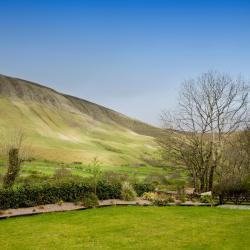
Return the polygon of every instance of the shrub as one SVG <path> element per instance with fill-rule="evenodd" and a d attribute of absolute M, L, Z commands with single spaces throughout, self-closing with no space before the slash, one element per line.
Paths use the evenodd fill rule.
<path fill-rule="evenodd" d="M 60 206 L 61 206 L 65 203 L 64 202 L 63 200 L 59 200 L 59 202 L 58 200 L 56 204 Z"/>
<path fill-rule="evenodd" d="M 122 184 L 122 188 L 121 195 L 123 200 L 130 201 L 135 199 L 137 195 L 136 194 L 135 190 L 134 190 L 132 185 L 129 184 L 131 183 L 125 182 Z"/>
<path fill-rule="evenodd" d="M 76 161 L 74 161 L 73 164 L 76 165 L 82 165 L 82 162 Z"/>
<path fill-rule="evenodd" d="M 101 162 L 100 164 L 99 160 L 95 157 L 89 166 L 90 168 L 89 167 L 90 172 L 92 175 L 92 176 L 91 180 L 93 185 L 94 191 L 95 196 L 97 193 L 97 188 L 98 182 L 101 178 L 102 176 L 102 172 L 100 168 Z"/>
<path fill-rule="evenodd" d="M 144 193 L 142 198 L 146 200 L 152 201 L 156 198 L 156 194 L 152 192 L 146 192 Z"/>
<path fill-rule="evenodd" d="M 215 195 L 219 196 L 220 200 L 220 203 L 224 203 L 226 201 L 230 201 L 236 204 L 239 204 L 245 201 L 245 202 L 249 202 L 250 200 L 250 177 L 249 177 L 242 181 L 229 181 L 225 183 L 222 184 L 224 185 L 219 185 L 214 188 L 214 190 L 213 190 Z"/>
<path fill-rule="evenodd" d="M 20 155 L 19 148 L 11 147 L 8 152 L 8 168 L 6 174 L 4 175 L 3 182 L 3 186 L 6 188 L 12 187 L 13 186 L 15 181 L 19 174 L 21 168 L 21 164 L 22 160 L 20 159 Z"/>
<path fill-rule="evenodd" d="M 82 203 L 83 206 L 88 208 L 91 207 L 95 207 L 99 205 L 98 197 L 93 193 L 91 193 L 87 195 L 83 198 Z"/>
<path fill-rule="evenodd" d="M 93 192 L 93 187 L 91 183 L 87 182 L 67 181 L 62 182 L 45 183 L 38 185 L 18 186 L 11 188 L 4 189 L 0 189 L 0 208 L 5 209 L 11 208 L 28 207 L 40 205 L 56 203 L 57 201 L 62 200 L 66 202 L 72 202 L 81 200 L 88 195 Z M 97 197 L 100 199 L 106 199 L 121 198 L 121 184 L 111 184 L 103 181 L 98 183 L 97 188 Z"/>
<path fill-rule="evenodd" d="M 153 202 L 153 205 L 158 206 L 166 206 L 168 204 L 168 200 L 162 199 L 157 198 L 157 200 L 156 198 Z"/>
<path fill-rule="evenodd" d="M 97 184 L 97 188 L 96 193 L 97 191 L 97 196 L 100 200 L 111 199 L 120 199 L 121 197 L 122 186 L 121 183 L 110 183 L 106 181 L 102 180 L 100 180 Z"/>
<path fill-rule="evenodd" d="M 202 195 L 200 198 L 200 202 L 203 203 L 213 203 L 213 201 L 212 196 L 208 195 Z"/>
<path fill-rule="evenodd" d="M 173 197 L 169 197 L 168 200 L 169 203 L 171 203 L 175 202 L 175 199 Z"/>
<path fill-rule="evenodd" d="M 186 198 L 185 195 L 181 195 L 179 198 L 179 199 L 181 203 L 185 203 L 186 202 Z"/>
<path fill-rule="evenodd" d="M 143 194 L 147 192 L 151 192 L 155 191 L 155 186 L 151 183 L 135 183 L 137 184 L 133 184 L 133 187 L 138 196 L 142 196 Z"/>
<path fill-rule="evenodd" d="M 157 206 L 166 206 L 169 202 L 169 196 L 165 194 L 157 194 L 155 197 L 154 201 L 153 199 L 153 204 Z"/>
<path fill-rule="evenodd" d="M 146 192 L 145 194 L 144 192 L 143 199 L 151 201 L 154 205 L 159 206 L 164 206 L 171 202 L 174 202 L 174 199 L 172 197 L 165 194 L 159 194 L 151 192 Z"/>

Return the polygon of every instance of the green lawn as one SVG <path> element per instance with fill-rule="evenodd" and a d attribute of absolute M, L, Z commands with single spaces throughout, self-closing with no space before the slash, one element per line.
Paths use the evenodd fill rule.
<path fill-rule="evenodd" d="M 149 249 L 214 249 L 250 249 L 250 211 L 242 211 L 216 208 L 188 207 L 106 207 L 108 208 L 93 209 L 82 211 L 46 214 L 37 216 L 14 218 L 0 221 L 0 243 L 1 249 L 23 249 L 27 250 L 32 249 L 95 249 Z"/>

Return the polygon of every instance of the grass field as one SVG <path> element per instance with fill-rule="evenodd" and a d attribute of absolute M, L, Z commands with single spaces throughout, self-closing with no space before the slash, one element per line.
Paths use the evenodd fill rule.
<path fill-rule="evenodd" d="M 25 162 L 22 166 L 20 176 L 27 176 L 34 173 L 48 176 L 52 176 L 57 169 L 65 168 L 71 171 L 72 174 L 80 176 L 85 177 L 91 176 L 91 165 L 86 164 L 64 163 L 49 161 L 43 161 L 39 161 Z M 155 174 L 164 175 L 170 174 L 176 170 L 171 168 L 165 167 L 155 167 L 147 165 L 114 165 L 100 164 L 100 169 L 104 172 L 111 171 L 115 173 L 122 174 L 127 174 L 128 176 L 142 178 L 147 176 L 151 174 Z M 0 174 L 6 172 L 6 163 L 0 160 Z"/>
<path fill-rule="evenodd" d="M 45 214 L 36 216 L 15 218 L 0 221 L 0 243 L 1 249 L 23 249 L 27 250 L 32 249 L 95 249 L 95 250 L 102 249 L 158 249 L 225 249 L 249 249 L 250 245 L 250 211 L 243 211 L 222 209 L 218 208 L 184 207 L 106 207 L 108 208 L 93 209 L 81 211 Z"/>
<path fill-rule="evenodd" d="M 143 158 L 147 157 L 155 152 L 157 147 L 154 138 L 138 134 L 113 122 L 107 123 L 95 120 L 87 115 L 80 113 L 76 110 L 71 112 L 61 109 L 56 109 L 50 106 L 38 103 L 0 97 L 0 107 L 4 107 L 0 112 L 0 137 L 9 138 L 17 129 L 21 129 L 25 136 L 25 143 L 31 147 L 30 156 L 39 159 L 46 159 L 54 161 L 60 161 L 69 162 L 80 161 L 86 163 L 90 162 L 94 157 L 98 157 L 103 162 L 107 164 L 114 164 L 139 163 L 144 162 Z"/>

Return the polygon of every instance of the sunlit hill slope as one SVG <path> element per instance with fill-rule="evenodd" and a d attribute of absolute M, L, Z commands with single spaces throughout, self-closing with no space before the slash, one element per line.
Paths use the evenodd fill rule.
<path fill-rule="evenodd" d="M 18 129 L 22 129 L 32 147 L 32 151 L 35 157 L 45 159 L 70 162 L 75 161 L 89 162 L 95 157 L 106 163 L 119 164 L 143 162 L 144 156 L 150 154 L 155 150 L 156 146 L 153 138 L 162 133 L 160 129 L 130 118 L 120 113 L 88 101 L 60 93 L 54 90 L 38 84 L 15 78 L 0 75 L 0 126 L 1 134 L 6 136 L 13 131 Z"/>

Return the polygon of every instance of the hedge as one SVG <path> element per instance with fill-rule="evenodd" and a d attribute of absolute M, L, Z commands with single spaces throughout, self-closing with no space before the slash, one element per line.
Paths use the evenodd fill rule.
<path fill-rule="evenodd" d="M 0 209 L 27 207 L 55 203 L 61 200 L 65 202 L 73 202 L 78 201 L 83 199 L 87 196 L 94 191 L 93 185 L 89 182 L 75 181 L 66 181 L 62 182 L 50 182 L 41 184 L 33 185 L 22 185 L 7 189 L 0 188 Z M 112 199 L 121 199 L 121 183 L 110 183 L 106 181 L 102 180 L 97 183 L 97 196 L 99 200 Z M 154 191 L 155 187 L 151 184 L 140 183 L 132 185 L 134 188 L 138 196 L 142 196 L 144 192 Z"/>
<path fill-rule="evenodd" d="M 55 203 L 62 200 L 66 202 L 72 202 L 77 201 L 82 199 L 91 193 L 93 193 L 93 187 L 91 183 L 75 182 L 55 182 L 53 183 L 49 183 L 37 185 L 19 186 L 13 188 L 5 189 L 0 189 L 0 208 L 3 209 L 25 207 L 27 207 L 48 204 Z M 97 188 L 97 195 L 99 200 L 108 199 L 117 199 L 121 198 L 121 186 L 119 183 L 115 184 L 111 184 L 103 181 L 98 183 Z"/>
<path fill-rule="evenodd" d="M 219 201 L 221 205 L 222 204 L 228 202 L 232 202 L 235 204 L 240 204 L 243 202 L 250 202 L 250 182 L 248 181 L 249 182 L 233 183 L 228 183 L 222 186 L 216 186 L 213 191 L 214 195 L 219 197 Z"/>

